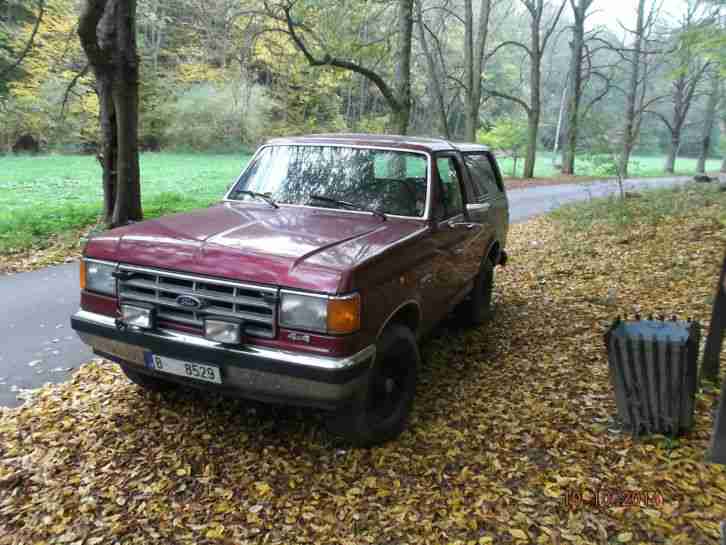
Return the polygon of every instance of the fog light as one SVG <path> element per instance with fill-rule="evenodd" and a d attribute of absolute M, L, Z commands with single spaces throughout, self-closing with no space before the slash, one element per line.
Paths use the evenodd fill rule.
<path fill-rule="evenodd" d="M 227 320 L 208 318 L 204 322 L 204 331 L 206 339 L 213 341 L 228 344 L 239 344 L 241 341 L 241 323 Z"/>
<path fill-rule="evenodd" d="M 127 326 L 130 326 L 148 329 L 152 328 L 152 321 L 153 307 L 147 307 L 134 304 L 121 304 L 121 311 L 123 320 Z"/>

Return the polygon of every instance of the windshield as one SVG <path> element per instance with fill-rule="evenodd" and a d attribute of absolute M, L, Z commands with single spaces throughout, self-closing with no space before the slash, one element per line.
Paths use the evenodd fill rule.
<path fill-rule="evenodd" d="M 421 217 L 425 213 L 428 159 L 426 155 L 411 152 L 314 145 L 296 146 L 278 145 L 263 148 L 235 185 L 227 198 L 237 200 L 256 200 L 249 192 L 264 194 L 280 204 L 310 205 L 320 207 L 342 207 L 331 200 L 345 201 L 360 208 L 395 215 Z M 315 200 L 315 196 L 324 196 L 332 201 Z"/>

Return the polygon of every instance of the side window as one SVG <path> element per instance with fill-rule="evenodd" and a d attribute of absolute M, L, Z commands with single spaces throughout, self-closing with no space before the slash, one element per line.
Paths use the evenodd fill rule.
<path fill-rule="evenodd" d="M 436 161 L 437 168 L 441 185 L 442 193 L 443 215 L 441 219 L 445 219 L 463 213 L 463 202 L 461 190 L 461 185 L 454 158 L 452 157 L 439 157 Z"/>
<path fill-rule="evenodd" d="M 475 196 L 478 202 L 485 200 L 488 193 L 496 188 L 503 192 L 502 185 L 496 172 L 495 168 L 487 154 L 483 153 L 470 153 L 465 155 L 465 162 L 470 171 L 474 186 Z"/>

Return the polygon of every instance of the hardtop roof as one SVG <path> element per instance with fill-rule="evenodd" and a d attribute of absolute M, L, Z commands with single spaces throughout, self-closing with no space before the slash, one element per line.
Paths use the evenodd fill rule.
<path fill-rule="evenodd" d="M 468 143 L 453 143 L 444 139 L 415 136 L 389 135 L 357 133 L 333 133 L 329 134 L 320 134 L 274 138 L 268 141 L 268 145 L 297 145 L 310 144 L 327 145 L 368 146 L 427 152 L 459 150 L 464 152 L 477 151 L 485 151 L 489 149 L 483 145 Z"/>

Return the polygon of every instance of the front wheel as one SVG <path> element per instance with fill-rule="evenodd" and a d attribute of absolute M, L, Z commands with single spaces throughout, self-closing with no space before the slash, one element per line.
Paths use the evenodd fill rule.
<path fill-rule="evenodd" d="M 387 327 L 378 341 L 375 361 L 371 367 L 366 385 L 347 409 L 335 415 L 329 423 L 329 429 L 357 447 L 369 447 L 394 439 L 405 429 L 413 403 L 417 380 L 417 369 L 420 364 L 420 356 L 415 336 L 409 328 L 398 324 L 392 324 Z"/>

